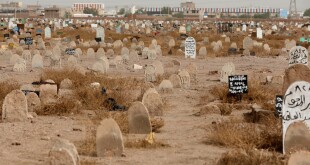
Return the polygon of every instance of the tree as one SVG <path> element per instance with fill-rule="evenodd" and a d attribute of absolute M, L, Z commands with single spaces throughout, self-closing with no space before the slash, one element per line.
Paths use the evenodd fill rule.
<path fill-rule="evenodd" d="M 310 18 L 310 8 L 308 9 L 304 12 L 303 16 L 309 16 Z"/>
<path fill-rule="evenodd" d="M 184 16 L 183 12 L 178 12 L 180 13 L 176 13 L 172 16 L 174 17 L 179 18 L 184 18 Z"/>
<path fill-rule="evenodd" d="M 86 14 L 93 14 L 93 16 L 98 16 L 99 15 L 97 10 L 92 8 L 84 8 L 83 13 Z"/>
<path fill-rule="evenodd" d="M 65 17 L 67 19 L 72 17 L 72 16 L 71 12 L 66 11 L 64 15 L 64 19 Z"/>
<path fill-rule="evenodd" d="M 270 13 L 265 13 L 263 14 L 255 14 L 254 17 L 255 18 L 265 19 L 270 18 Z"/>
<path fill-rule="evenodd" d="M 141 8 L 139 9 L 134 13 L 137 14 L 146 14 L 146 12 Z"/>
<path fill-rule="evenodd" d="M 121 8 L 117 14 L 120 15 L 126 14 L 125 13 L 125 8 Z"/>
<path fill-rule="evenodd" d="M 171 14 L 171 8 L 169 7 L 163 7 L 161 11 L 161 14 Z"/>

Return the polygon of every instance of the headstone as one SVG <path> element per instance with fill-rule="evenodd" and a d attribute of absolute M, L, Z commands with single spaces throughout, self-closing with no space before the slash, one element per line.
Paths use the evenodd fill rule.
<path fill-rule="evenodd" d="M 99 26 L 100 27 L 96 28 L 96 38 L 101 38 L 101 42 L 105 42 L 104 38 L 105 40 L 105 32 L 103 27 Z"/>
<path fill-rule="evenodd" d="M 134 102 L 130 107 L 128 111 L 129 132 L 131 134 L 148 134 L 152 132 L 152 128 L 151 126 L 149 114 L 147 108 L 141 103 L 143 102 Z"/>
<path fill-rule="evenodd" d="M 181 82 L 181 87 L 185 89 L 189 89 L 190 87 L 190 82 L 191 82 L 189 73 L 185 70 L 181 70 L 178 74 L 180 78 Z"/>
<path fill-rule="evenodd" d="M 235 74 L 235 65 L 231 62 L 227 63 L 222 67 L 222 68 L 220 72 L 220 81 L 226 83 L 228 83 L 228 77 Z"/>
<path fill-rule="evenodd" d="M 162 116 L 163 114 L 163 103 L 162 99 L 158 93 L 151 89 L 148 89 L 144 94 L 142 100 L 142 102 L 146 107 L 151 117 L 152 116 Z"/>
<path fill-rule="evenodd" d="M 291 66 L 295 64 L 301 64 L 308 65 L 308 58 L 309 54 L 306 48 L 305 48 L 301 46 L 296 46 L 292 48 L 289 53 L 289 66 Z"/>
<path fill-rule="evenodd" d="M 41 55 L 37 54 L 35 54 L 32 59 L 32 68 L 43 68 L 43 59 Z"/>
<path fill-rule="evenodd" d="M 261 28 L 257 28 L 257 37 L 258 39 L 262 39 L 263 37 L 263 32 Z"/>
<path fill-rule="evenodd" d="M 179 76 L 180 75 L 174 74 L 172 74 L 169 78 L 169 79 L 172 84 L 174 88 L 181 88 L 181 80 Z"/>
<path fill-rule="evenodd" d="M 92 69 L 93 71 L 101 73 L 105 73 L 105 69 L 102 63 L 101 62 L 97 62 L 93 64 Z"/>
<path fill-rule="evenodd" d="M 147 58 L 151 60 L 156 60 L 157 56 L 156 50 L 150 49 L 146 49 L 148 50 L 147 54 Z"/>
<path fill-rule="evenodd" d="M 236 75 L 232 76 L 229 76 L 228 79 L 229 89 L 229 93 L 234 94 L 239 94 L 248 93 L 248 82 L 247 75 Z"/>
<path fill-rule="evenodd" d="M 80 163 L 80 159 L 76 148 L 72 142 L 71 144 L 68 140 L 64 139 L 57 139 L 56 138 L 55 143 L 49 152 L 49 164 L 52 165 L 62 165 L 60 164 L 67 165 L 79 165 Z"/>
<path fill-rule="evenodd" d="M 2 107 L 2 120 L 5 122 L 17 122 L 26 121 L 28 116 L 28 109 L 26 96 L 24 94 L 21 90 L 13 90 L 13 91 L 6 95 L 6 96 L 4 99 Z"/>
<path fill-rule="evenodd" d="M 308 151 L 300 151 L 296 152 L 290 155 L 290 157 L 289 157 L 287 165 L 305 165 L 310 164 L 310 152 Z"/>
<path fill-rule="evenodd" d="M 248 31 L 247 30 L 247 26 L 244 24 L 243 23 L 242 30 L 244 32 Z"/>
<path fill-rule="evenodd" d="M 62 80 L 60 84 L 59 89 L 72 89 L 73 87 L 73 83 L 70 79 L 66 78 L 67 79 Z"/>
<path fill-rule="evenodd" d="M 95 57 L 95 53 L 93 48 L 88 48 L 87 53 L 87 58 L 91 58 L 94 59 Z"/>
<path fill-rule="evenodd" d="M 118 125 L 115 121 L 116 120 L 109 118 L 111 119 L 105 119 L 102 121 L 97 129 L 96 138 L 96 144 L 97 156 L 100 157 L 117 156 L 121 156 L 123 153 L 124 147 L 122 133 Z"/>
<path fill-rule="evenodd" d="M 14 63 L 13 70 L 15 72 L 25 72 L 26 70 L 26 61 L 20 58 L 20 60 L 19 58 L 15 64 Z"/>
<path fill-rule="evenodd" d="M 228 37 L 226 37 L 225 40 L 226 43 L 230 43 L 230 38 Z"/>
<path fill-rule="evenodd" d="M 47 26 L 45 29 L 45 39 L 50 39 L 51 37 L 51 31 L 50 27 Z"/>
<path fill-rule="evenodd" d="M 186 28 L 184 26 L 180 26 L 179 31 L 180 34 L 186 34 Z"/>
<path fill-rule="evenodd" d="M 188 37 L 185 41 L 185 58 L 190 58 L 195 59 L 196 57 L 196 42 L 194 38 L 192 37 Z"/>
<path fill-rule="evenodd" d="M 173 86 L 170 80 L 164 80 L 160 83 L 159 88 L 159 90 L 162 91 L 166 92 L 171 91 L 172 91 L 173 87 Z"/>
<path fill-rule="evenodd" d="M 68 60 L 67 61 L 68 66 L 71 66 L 79 64 L 78 63 L 78 62 L 77 58 L 73 56 L 69 56 Z"/>
<path fill-rule="evenodd" d="M 45 105 L 49 104 L 53 104 L 57 102 L 58 98 L 57 97 L 57 85 L 55 84 L 43 84 L 45 85 L 40 85 L 40 95 L 39 95 L 41 102 L 41 104 Z"/>
<path fill-rule="evenodd" d="M 206 58 L 207 54 L 207 50 L 205 46 L 204 46 L 199 49 L 199 53 L 198 56 L 199 54 L 198 58 L 202 58 L 202 59 Z"/>
<path fill-rule="evenodd" d="M 145 81 L 148 82 L 155 82 L 156 80 L 156 68 L 152 65 L 147 65 L 145 69 Z"/>
<path fill-rule="evenodd" d="M 288 87 L 293 83 L 297 81 L 305 81 L 310 82 L 310 70 L 308 66 L 301 64 L 296 64 L 292 66 L 285 70 L 284 78 L 283 82 L 283 86 L 282 90 L 283 94 L 287 91 Z"/>
<path fill-rule="evenodd" d="M 41 106 L 41 102 L 40 99 L 36 93 L 32 92 L 30 92 L 30 93 L 26 95 L 28 108 L 28 112 L 36 112 L 36 110 L 39 110 Z"/>
<path fill-rule="evenodd" d="M 152 64 L 153 67 L 154 65 L 155 69 L 155 74 L 158 76 L 162 76 L 164 73 L 164 69 L 163 64 L 159 61 L 154 61 Z"/>
<path fill-rule="evenodd" d="M 253 40 L 249 37 L 245 37 L 243 41 L 243 49 L 245 49 L 252 50 L 253 46 Z"/>
<path fill-rule="evenodd" d="M 282 116 L 283 136 L 283 154 L 288 153 L 292 150 L 297 149 L 305 149 L 310 150 L 310 136 L 309 132 L 310 120 L 310 114 L 309 110 L 310 100 L 308 99 L 310 95 L 310 83 L 305 81 L 298 81 L 291 84 L 287 90 L 284 97 L 283 104 Z M 301 124 L 297 124 L 298 121 Z"/>
<path fill-rule="evenodd" d="M 190 76 L 191 82 L 196 82 L 197 80 L 197 67 L 195 63 L 190 63 L 190 64 L 186 66 L 186 70 L 189 74 Z"/>

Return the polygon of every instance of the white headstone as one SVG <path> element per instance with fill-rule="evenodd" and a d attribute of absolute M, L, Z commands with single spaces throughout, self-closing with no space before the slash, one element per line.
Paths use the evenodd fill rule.
<path fill-rule="evenodd" d="M 261 28 L 257 28 L 257 37 L 258 39 L 262 39 L 263 37 L 263 33 Z"/>
<path fill-rule="evenodd" d="M 101 27 L 96 28 L 96 38 L 101 38 L 101 42 L 104 42 L 105 34 L 104 28 L 100 26 Z"/>
<path fill-rule="evenodd" d="M 308 65 L 308 50 L 305 48 L 301 46 L 296 46 L 292 48 L 289 53 L 289 66 L 296 64 L 301 64 Z"/>
<path fill-rule="evenodd" d="M 310 102 L 310 83 L 303 81 L 298 81 L 293 83 L 292 83 L 285 93 L 283 101 L 282 119 L 283 137 L 283 152 L 285 155 L 285 143 L 284 143 L 287 130 L 291 124 L 301 121 L 305 123 L 308 128 L 310 127 L 310 112 L 309 108 Z"/>
<path fill-rule="evenodd" d="M 50 39 L 51 37 L 51 31 L 50 27 L 46 27 L 45 30 L 45 39 Z"/>
<path fill-rule="evenodd" d="M 196 57 L 196 42 L 194 38 L 192 37 L 188 37 L 185 41 L 185 58 L 190 58 L 195 59 Z"/>

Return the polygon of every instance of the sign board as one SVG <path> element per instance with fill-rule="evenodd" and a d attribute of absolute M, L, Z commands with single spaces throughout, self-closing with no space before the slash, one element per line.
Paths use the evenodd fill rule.
<path fill-rule="evenodd" d="M 276 115 L 280 117 L 282 116 L 282 112 L 283 100 L 283 96 L 279 95 L 276 95 L 275 106 L 276 111 Z"/>
<path fill-rule="evenodd" d="M 65 51 L 66 54 L 69 55 L 75 55 L 76 52 L 75 49 L 71 48 L 67 48 Z"/>
<path fill-rule="evenodd" d="M 91 28 L 97 28 L 98 24 L 91 24 Z"/>
<path fill-rule="evenodd" d="M 25 40 L 25 45 L 32 45 L 33 43 L 33 38 L 29 37 L 26 37 Z"/>
<path fill-rule="evenodd" d="M 310 106 L 309 108 L 310 102 L 310 83 L 303 81 L 298 81 L 293 83 L 292 83 L 287 90 L 284 96 L 283 103 L 282 117 L 283 139 L 283 153 L 285 154 L 286 147 L 287 147 L 284 142 L 285 142 L 286 132 L 290 125 L 296 122 L 300 122 L 302 121 L 309 129 L 310 125 Z"/>
<path fill-rule="evenodd" d="M 291 66 L 295 64 L 301 64 L 308 65 L 308 50 L 305 48 L 301 46 L 296 46 L 292 48 L 289 53 L 289 66 Z"/>
<path fill-rule="evenodd" d="M 195 59 L 196 57 L 196 42 L 194 38 L 192 37 L 188 37 L 185 41 L 185 58 L 191 58 Z"/>
<path fill-rule="evenodd" d="M 248 93 L 248 82 L 247 75 L 236 75 L 232 76 L 229 76 L 228 79 L 229 89 L 229 93 L 234 94 L 239 94 Z"/>

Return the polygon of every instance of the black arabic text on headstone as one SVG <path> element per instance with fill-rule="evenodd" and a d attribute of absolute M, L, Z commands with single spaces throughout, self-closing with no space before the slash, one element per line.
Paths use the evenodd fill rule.
<path fill-rule="evenodd" d="M 228 85 L 229 83 L 229 93 L 233 94 L 237 94 L 248 93 L 248 88 L 247 75 L 236 75 L 232 76 L 229 76 L 228 81 L 229 79 Z"/>

